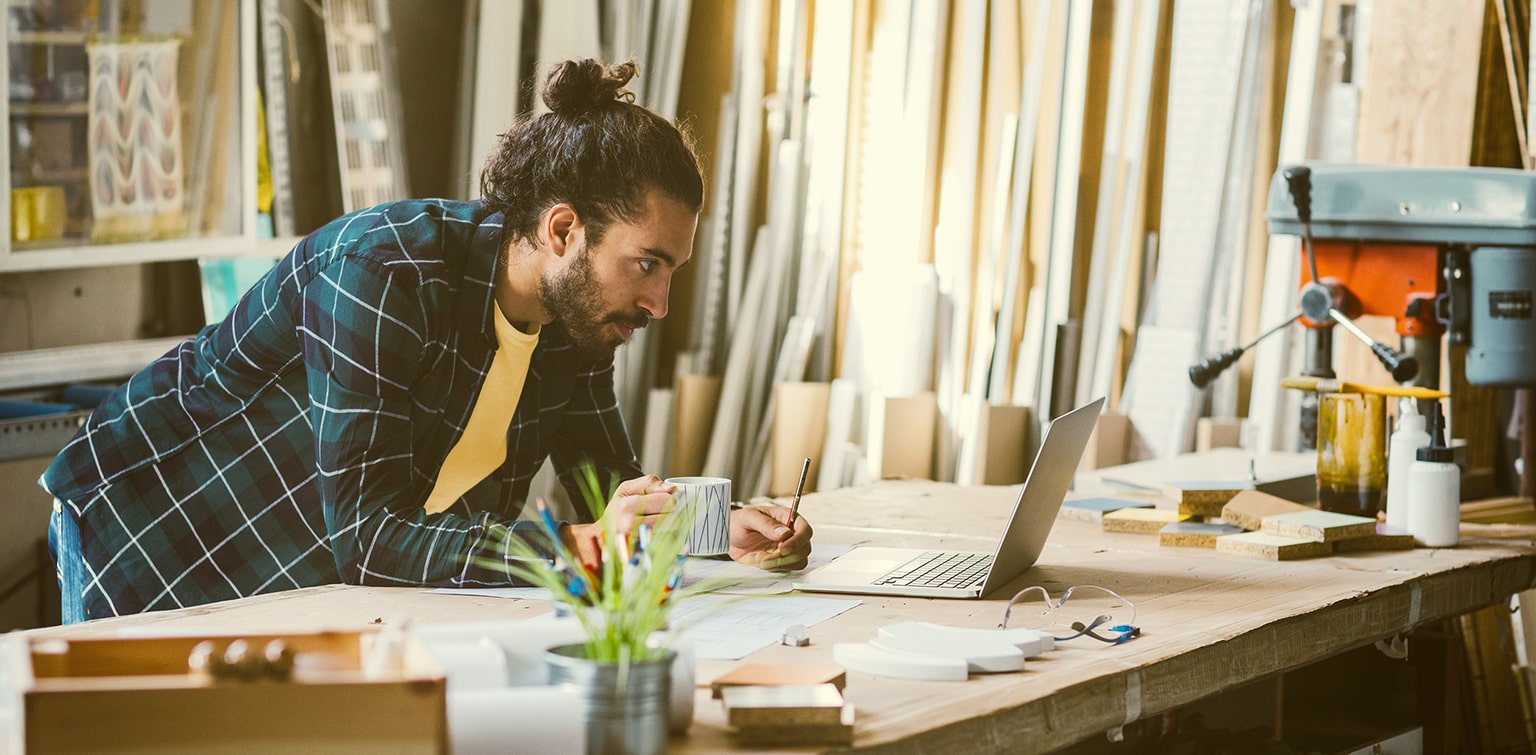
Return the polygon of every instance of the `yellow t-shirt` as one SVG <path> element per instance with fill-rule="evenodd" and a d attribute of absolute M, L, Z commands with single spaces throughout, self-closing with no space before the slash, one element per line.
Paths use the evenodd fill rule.
<path fill-rule="evenodd" d="M 501 466 L 507 456 L 507 438 L 511 420 L 520 399 L 533 353 L 539 339 L 538 325 L 532 326 L 533 333 L 523 333 L 511 325 L 498 306 L 494 323 L 498 344 L 498 348 L 463 433 L 448 453 L 424 508 L 429 513 L 438 513 L 445 510 L 467 491 Z"/>

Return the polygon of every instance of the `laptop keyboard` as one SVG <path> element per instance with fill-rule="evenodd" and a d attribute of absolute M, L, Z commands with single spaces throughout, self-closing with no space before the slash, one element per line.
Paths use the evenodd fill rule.
<path fill-rule="evenodd" d="M 876 579 L 873 584 L 886 585 L 945 588 L 966 588 L 981 583 L 992 563 L 992 555 L 982 553 L 926 552 Z"/>

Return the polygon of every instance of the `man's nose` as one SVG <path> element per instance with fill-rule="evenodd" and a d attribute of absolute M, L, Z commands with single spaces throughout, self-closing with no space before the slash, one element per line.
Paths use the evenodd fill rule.
<path fill-rule="evenodd" d="M 638 306 L 643 310 L 653 319 L 661 319 L 667 316 L 670 284 L 669 280 L 647 288 L 637 302 Z"/>

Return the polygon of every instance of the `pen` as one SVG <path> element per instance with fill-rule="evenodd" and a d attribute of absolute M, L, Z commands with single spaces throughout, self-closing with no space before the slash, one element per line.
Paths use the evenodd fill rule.
<path fill-rule="evenodd" d="M 804 487 L 806 478 L 811 461 L 807 456 L 804 460 L 788 520 L 786 525 L 793 531 L 794 526 L 797 513 Z"/>

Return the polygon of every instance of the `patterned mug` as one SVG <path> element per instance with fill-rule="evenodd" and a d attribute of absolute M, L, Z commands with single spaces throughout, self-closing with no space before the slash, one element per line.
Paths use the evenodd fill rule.
<path fill-rule="evenodd" d="M 675 485 L 678 507 L 690 507 L 692 522 L 687 544 L 689 556 L 713 556 L 726 554 L 729 550 L 729 521 L 731 494 L 731 480 L 727 478 L 711 477 L 674 477 L 666 481 Z"/>

